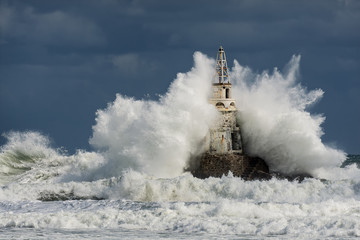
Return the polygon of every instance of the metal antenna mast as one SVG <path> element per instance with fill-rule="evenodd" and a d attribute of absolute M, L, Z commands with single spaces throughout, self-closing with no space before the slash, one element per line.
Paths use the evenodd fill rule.
<path fill-rule="evenodd" d="M 230 83 L 226 58 L 225 52 L 222 46 L 221 45 L 217 54 L 216 67 L 216 71 L 218 75 L 219 79 L 219 83 L 223 83 L 222 84 L 226 83 Z"/>

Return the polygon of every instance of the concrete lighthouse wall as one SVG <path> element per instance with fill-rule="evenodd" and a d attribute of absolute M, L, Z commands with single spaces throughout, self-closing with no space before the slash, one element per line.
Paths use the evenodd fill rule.
<path fill-rule="evenodd" d="M 207 151 L 214 153 L 221 154 L 226 154 L 234 152 L 241 153 L 242 151 L 241 136 L 240 129 L 237 123 L 236 118 L 236 111 L 220 111 L 221 115 L 217 126 L 211 129 L 208 134 L 208 147 Z"/>
<path fill-rule="evenodd" d="M 234 152 L 241 153 L 242 151 L 241 137 L 239 125 L 237 124 L 236 113 L 237 111 L 235 103 L 235 99 L 231 99 L 231 83 L 213 83 L 213 95 L 208 101 L 215 106 L 221 115 L 216 125 L 209 131 L 208 138 L 208 147 L 207 151 L 212 153 L 221 154 L 226 154 Z"/>

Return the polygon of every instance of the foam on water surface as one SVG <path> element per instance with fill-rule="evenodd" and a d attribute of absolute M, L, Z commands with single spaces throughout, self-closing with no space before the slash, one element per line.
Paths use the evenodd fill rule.
<path fill-rule="evenodd" d="M 359 184 L 350 181 L 332 182 L 323 182 L 313 179 L 309 179 L 302 183 L 274 180 L 266 182 L 245 182 L 238 178 L 226 177 L 216 179 L 198 180 L 189 175 L 185 175 L 174 179 L 150 179 L 144 180 L 140 187 L 136 184 L 129 186 L 128 180 L 120 181 L 111 187 L 106 187 L 106 193 L 113 192 L 111 198 L 125 200 L 88 200 L 43 202 L 33 201 L 2 201 L 0 207 L 0 227 L 12 227 L 76 229 L 116 229 L 145 230 L 151 232 L 173 232 L 174 236 L 179 233 L 196 234 L 209 234 L 235 236 L 285 236 L 289 238 L 296 236 L 302 238 L 315 237 L 359 237 L 360 197 Z"/>

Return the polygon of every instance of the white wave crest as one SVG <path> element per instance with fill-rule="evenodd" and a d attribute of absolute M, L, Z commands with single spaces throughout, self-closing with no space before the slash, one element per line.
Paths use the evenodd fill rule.
<path fill-rule="evenodd" d="M 287 174 L 296 174 L 307 173 L 317 177 L 323 177 L 318 168 L 338 168 L 346 158 L 345 152 L 326 145 L 322 142 L 321 137 L 323 133 L 321 125 L 326 118 L 320 115 L 311 115 L 306 108 L 313 104 L 322 97 L 323 91 L 320 89 L 309 91 L 304 87 L 297 83 L 299 67 L 300 56 L 293 56 L 286 68 L 285 73 L 281 74 L 276 68 L 272 74 L 265 72 L 261 74 L 256 74 L 246 67 L 242 67 L 236 60 L 232 69 L 233 93 L 238 102 L 239 110 L 239 115 L 245 148 L 249 154 L 259 156 L 267 161 L 271 170 Z"/>
<path fill-rule="evenodd" d="M 79 149 L 75 154 L 69 156 L 61 149 L 55 149 L 51 147 L 49 138 L 37 132 L 29 131 L 27 132 L 11 132 L 2 135 L 7 139 L 7 143 L 0 148 L 0 184 L 6 184 L 13 181 L 17 183 L 51 182 L 49 183 L 59 182 L 92 180 L 97 177 L 95 170 L 99 169 L 104 163 L 104 159 L 102 155 L 94 152 L 87 152 Z"/>
<path fill-rule="evenodd" d="M 96 148 L 102 150 L 109 161 L 107 166 L 102 170 L 116 177 L 121 170 L 129 167 L 145 173 L 159 177 L 173 177 L 181 174 L 191 156 L 199 154 L 202 150 L 202 143 L 212 123 L 218 114 L 213 106 L 208 103 L 208 96 L 211 89 L 211 80 L 214 75 L 214 60 L 208 58 L 197 51 L 194 55 L 195 67 L 187 74 L 179 73 L 166 94 L 160 97 L 159 101 L 136 100 L 132 98 L 124 97 L 118 94 L 115 101 L 104 110 L 97 110 L 96 124 L 93 128 L 93 135 L 89 142 Z"/>

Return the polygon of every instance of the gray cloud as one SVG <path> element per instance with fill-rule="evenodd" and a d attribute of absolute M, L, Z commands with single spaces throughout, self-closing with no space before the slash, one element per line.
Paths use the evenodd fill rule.
<path fill-rule="evenodd" d="M 155 62 L 142 58 L 137 54 L 133 53 L 129 53 L 127 54 L 112 56 L 111 58 L 113 65 L 120 71 L 124 74 L 135 75 L 139 73 L 142 73 L 151 71 L 155 71 L 157 68 L 157 66 Z"/>
<path fill-rule="evenodd" d="M 30 7 L 20 8 L 12 7 L 2 4 L 0 12 L 2 17 L 0 19 L 0 25 L 2 29 L 3 37 L 7 42 L 15 39 L 21 41 L 41 44 L 62 46 L 67 45 L 87 46 L 103 44 L 106 42 L 104 35 L 98 26 L 92 21 L 84 17 L 78 16 L 58 10 L 44 13 L 37 12 L 34 8 Z"/>

